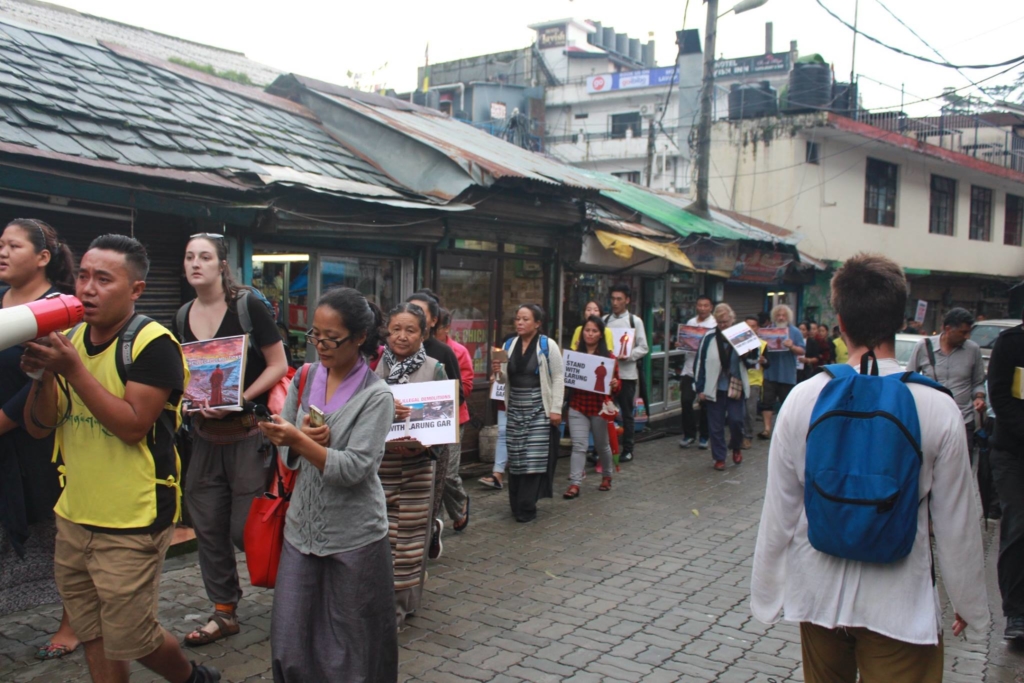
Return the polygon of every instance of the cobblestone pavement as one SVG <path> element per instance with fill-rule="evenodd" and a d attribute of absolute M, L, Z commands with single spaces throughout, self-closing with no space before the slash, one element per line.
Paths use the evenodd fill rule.
<path fill-rule="evenodd" d="M 401 680 L 412 682 L 492 681 L 498 683 L 520 681 L 732 683 L 802 681 L 798 632 L 792 624 L 764 625 L 750 617 L 748 602 L 749 573 L 765 480 L 766 449 L 762 441 L 746 454 L 745 463 L 721 473 L 711 470 L 709 451 L 679 451 L 673 438 L 640 444 L 635 462 L 624 466 L 610 493 L 597 492 L 598 478 L 591 472 L 577 501 L 562 500 L 569 461 L 560 461 L 555 500 L 542 502 L 536 523 L 522 525 L 510 520 L 505 493 L 478 491 L 474 480 L 466 484 L 473 497 L 471 526 L 464 535 L 446 534 L 444 557 L 430 564 L 425 605 L 401 634 Z M 58 625 L 59 605 L 0 618 L 0 681 L 88 681 L 80 650 L 62 661 L 34 662 L 32 653 Z M 230 682 L 268 680 L 271 592 L 251 589 L 240 607 L 243 633 L 193 652 L 196 660 L 212 662 Z M 971 641 L 947 637 L 946 681 L 1008 683 L 1024 680 L 1018 672 L 1024 657 L 1002 644 L 991 530 L 987 538 L 990 596 L 996 621 L 990 636 Z M 161 619 L 175 635 L 190 631 L 209 612 L 194 555 L 170 561 L 162 585 Z M 132 681 L 154 681 L 156 677 L 136 665 Z"/>

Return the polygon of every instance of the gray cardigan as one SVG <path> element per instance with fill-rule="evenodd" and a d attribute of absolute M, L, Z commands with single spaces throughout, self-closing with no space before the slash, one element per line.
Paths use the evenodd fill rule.
<path fill-rule="evenodd" d="M 286 519 L 285 539 L 303 554 L 325 556 L 357 549 L 379 540 L 389 533 L 384 493 L 378 474 L 384 451 L 384 444 L 394 416 L 394 399 L 386 384 L 368 369 L 361 385 L 343 408 L 326 416 L 326 423 L 330 428 L 330 446 L 327 450 L 327 459 L 322 473 L 304 458 L 290 453 L 287 447 L 280 447 L 280 454 L 287 467 L 299 470 Z M 315 362 L 310 368 L 301 404 L 297 395 L 299 372 L 291 384 L 281 418 L 300 426 L 308 408 L 308 399 L 314 375 L 320 364 Z"/>

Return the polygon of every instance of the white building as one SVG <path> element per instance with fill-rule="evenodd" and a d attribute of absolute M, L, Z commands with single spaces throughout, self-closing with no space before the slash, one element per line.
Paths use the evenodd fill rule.
<path fill-rule="evenodd" d="M 912 306 L 919 300 L 928 302 L 927 329 L 937 329 L 942 313 L 956 305 L 990 317 L 1005 316 L 1010 305 L 1010 288 L 1024 278 L 1024 136 L 1024 117 L 1006 114 L 916 119 L 893 115 L 863 115 L 859 121 L 833 113 L 819 113 L 715 123 L 712 135 L 713 164 L 710 182 L 710 203 L 790 229 L 803 236 L 799 249 L 823 261 L 842 261 L 861 251 L 879 252 L 898 260 L 910 277 Z M 825 277 L 818 287 L 804 288 L 805 315 L 830 320 Z"/>

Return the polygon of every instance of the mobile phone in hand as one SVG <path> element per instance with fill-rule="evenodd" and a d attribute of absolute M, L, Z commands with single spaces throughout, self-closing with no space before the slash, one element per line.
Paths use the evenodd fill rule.
<path fill-rule="evenodd" d="M 310 406 L 310 412 L 309 414 L 311 427 L 322 427 L 325 423 L 325 413 L 320 409 L 315 406 Z"/>

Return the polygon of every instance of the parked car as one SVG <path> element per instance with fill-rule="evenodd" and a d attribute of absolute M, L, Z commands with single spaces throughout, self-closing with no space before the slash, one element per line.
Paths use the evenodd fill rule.
<path fill-rule="evenodd" d="M 1017 319 L 993 319 L 975 323 L 972 329 L 971 339 L 980 346 L 985 367 L 986 374 L 990 356 L 995 342 L 1000 333 L 1006 329 L 1017 326 L 1021 324 L 1021 320 Z"/>
<path fill-rule="evenodd" d="M 902 333 L 897 333 L 895 343 L 895 356 L 902 369 L 906 370 L 907 363 L 916 344 L 923 338 L 921 335 Z"/>

